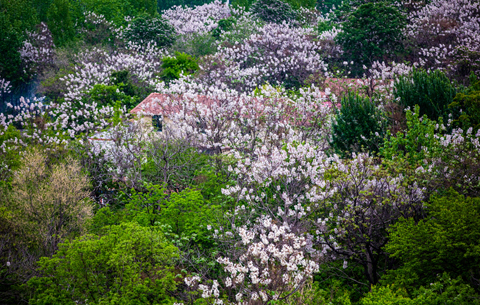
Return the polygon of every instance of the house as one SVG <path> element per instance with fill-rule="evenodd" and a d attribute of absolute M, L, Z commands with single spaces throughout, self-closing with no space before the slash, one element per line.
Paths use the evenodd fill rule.
<path fill-rule="evenodd" d="M 165 108 L 161 106 L 164 104 L 167 99 L 166 95 L 158 93 L 152 93 L 140 103 L 136 107 L 130 111 L 130 114 L 135 115 L 140 117 L 143 122 L 147 125 L 150 123 L 152 127 L 156 128 L 157 131 L 162 131 L 163 127 L 163 121 L 165 114 Z"/>

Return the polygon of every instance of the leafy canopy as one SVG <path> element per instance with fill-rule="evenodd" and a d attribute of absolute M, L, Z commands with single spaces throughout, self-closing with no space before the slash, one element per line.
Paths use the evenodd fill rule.
<path fill-rule="evenodd" d="M 60 244 L 57 253 L 51 257 L 43 257 L 39 263 L 41 276 L 32 278 L 27 285 L 33 292 L 30 304 L 164 304 L 170 304 L 174 302 L 167 292 L 177 289 L 172 267 L 175 259 L 178 255 L 178 249 L 165 240 L 164 236 L 159 230 L 143 227 L 134 223 L 123 223 L 105 228 L 103 235 L 88 234 L 74 240 Z"/>

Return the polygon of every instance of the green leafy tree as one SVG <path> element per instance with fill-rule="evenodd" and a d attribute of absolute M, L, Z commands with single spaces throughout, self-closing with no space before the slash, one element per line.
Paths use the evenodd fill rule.
<path fill-rule="evenodd" d="M 317 5 L 317 1 L 315 0 L 285 0 L 284 2 L 288 3 L 293 9 L 297 10 L 302 7 L 305 8 L 313 9 Z M 234 6 L 240 6 L 245 8 L 250 11 L 254 12 L 254 8 L 252 8 L 252 4 L 253 4 L 257 1 L 255 0 L 231 0 L 230 3 Z"/>
<path fill-rule="evenodd" d="M 128 0 L 128 5 L 125 14 L 127 16 L 136 16 L 140 14 L 145 13 L 151 16 L 155 16 L 156 10 L 157 0 Z"/>
<path fill-rule="evenodd" d="M 54 42 L 57 47 L 62 46 L 74 39 L 75 33 L 74 24 L 70 13 L 69 0 L 54 0 L 51 4 L 48 10 L 47 15 L 47 23 L 48 27 L 52 33 Z"/>
<path fill-rule="evenodd" d="M 190 7 L 197 6 L 213 2 L 215 0 L 162 0 L 157 2 L 157 11 L 160 12 L 171 8 L 174 6 L 188 6 Z"/>
<path fill-rule="evenodd" d="M 480 264 L 480 198 L 463 197 L 454 191 L 450 191 L 444 196 L 435 196 L 431 198 L 430 203 L 426 204 L 427 217 L 417 222 L 411 218 L 401 220 L 390 229 L 390 240 L 386 248 L 393 258 L 398 259 L 402 264 L 399 269 L 391 271 L 385 280 L 389 282 L 394 282 L 405 287 L 413 287 L 421 285 L 427 285 L 436 281 L 436 276 L 445 272 L 454 277 L 462 276 L 463 280 L 470 284 L 479 292 Z"/>
<path fill-rule="evenodd" d="M 125 29 L 124 34 L 127 39 L 134 42 L 145 44 L 151 42 L 156 43 L 157 47 L 161 47 L 168 46 L 172 45 L 175 41 L 176 37 L 175 29 L 163 18 L 159 16 L 155 17 L 152 17 L 146 14 L 141 14 L 134 19 L 129 26 Z"/>
<path fill-rule="evenodd" d="M 394 96 L 403 107 L 412 107 L 419 106 L 420 116 L 426 115 L 432 120 L 436 120 L 441 116 L 445 122 L 452 110 L 447 107 L 453 102 L 458 91 L 452 83 L 443 72 L 436 70 L 433 72 L 427 72 L 423 70 L 415 70 L 409 75 L 401 76 L 395 81 Z"/>
<path fill-rule="evenodd" d="M 437 130 L 437 122 L 424 117 L 420 117 L 420 109 L 418 105 L 416 105 L 414 111 L 408 109 L 406 113 L 407 126 L 406 130 L 393 135 L 388 130 L 383 145 L 380 149 L 380 154 L 387 159 L 393 160 L 400 157 L 406 159 L 411 166 L 415 168 L 420 164 L 425 165 L 423 160 L 435 158 L 441 156 L 444 148 L 440 144 L 439 139 L 435 137 Z"/>
<path fill-rule="evenodd" d="M 342 25 L 342 31 L 336 38 L 338 42 L 342 47 L 348 60 L 354 61 L 357 66 L 355 73 L 360 74 L 363 65 L 369 66 L 376 60 L 382 60 L 393 57 L 395 53 L 402 50 L 402 30 L 406 23 L 406 19 L 396 7 L 391 6 L 384 2 L 368 3 L 362 5 L 347 17 L 347 19 Z"/>
<path fill-rule="evenodd" d="M 331 144 L 337 153 L 347 156 L 354 152 L 368 151 L 373 152 L 378 150 L 379 144 L 382 140 L 386 129 L 386 121 L 384 115 L 377 107 L 373 101 L 367 97 L 363 97 L 355 93 L 350 93 L 342 99 L 340 109 L 337 109 L 337 113 L 335 119 L 332 124 L 332 140 Z"/>
<path fill-rule="evenodd" d="M 474 134 L 480 127 L 480 79 L 478 79 L 472 74 L 470 79 L 471 84 L 465 92 L 460 92 L 454 97 L 453 101 L 449 106 L 449 108 L 458 109 L 463 110 L 459 117 L 454 123 L 465 130 L 472 127 Z"/>
<path fill-rule="evenodd" d="M 21 82 L 29 80 L 29 75 L 27 75 L 23 69 L 21 57 L 19 51 L 26 36 L 26 31 L 29 30 L 31 31 L 38 22 L 36 11 L 29 0 L 0 0 L 0 77 L 10 80 L 15 84 Z"/>
<path fill-rule="evenodd" d="M 251 5 L 251 11 L 259 18 L 266 22 L 275 23 L 290 22 L 295 20 L 296 16 L 296 12 L 289 3 L 281 0 L 258 0 Z"/>
<path fill-rule="evenodd" d="M 124 87 L 123 83 L 119 83 L 119 85 L 106 85 L 98 84 L 93 87 L 84 98 L 84 102 L 88 103 L 90 104 L 94 102 L 100 105 L 106 105 L 115 106 L 117 101 L 123 105 L 127 106 L 127 109 L 130 109 L 136 106 L 136 100 L 122 91 Z"/>
<path fill-rule="evenodd" d="M 218 23 L 218 27 L 212 30 L 211 32 L 213 37 L 214 37 L 217 39 L 219 39 L 222 32 L 223 31 L 227 31 L 231 30 L 236 23 L 236 19 L 234 17 L 230 17 L 228 18 L 219 20 Z"/>
<path fill-rule="evenodd" d="M 132 194 L 128 197 L 128 202 L 125 206 L 125 220 L 130 221 L 134 221 L 144 226 L 161 226 L 163 231 L 169 239 L 177 244 L 182 242 L 182 240 L 193 241 L 199 246 L 211 244 L 207 228 L 207 224 L 209 224 L 215 216 L 218 207 L 210 204 L 203 198 L 201 191 L 197 190 L 187 189 L 180 192 L 167 195 L 165 189 L 157 185 L 148 185 L 146 192 L 139 192 L 132 190 Z"/>
<path fill-rule="evenodd" d="M 117 0 L 81 0 L 82 8 L 82 12 L 93 12 L 97 14 L 103 15 L 108 21 L 112 21 L 118 24 L 123 24 L 125 15 L 125 7 L 128 3 L 127 1 Z"/>
<path fill-rule="evenodd" d="M 162 68 L 164 69 L 161 73 L 161 79 L 167 82 L 180 78 L 180 74 L 188 75 L 193 73 L 199 69 L 197 61 L 194 57 L 184 53 L 175 52 L 175 57 L 165 57 L 161 60 L 164 62 L 162 64 Z"/>
<path fill-rule="evenodd" d="M 0 146 L 4 146 L 4 149 L 0 150 L 0 187 L 7 181 L 9 181 L 12 177 L 12 172 L 19 168 L 21 165 L 21 160 L 19 152 L 16 148 L 15 140 L 21 138 L 20 131 L 16 129 L 13 125 L 9 125 L 7 129 L 3 131 L 0 135 Z"/>
<path fill-rule="evenodd" d="M 460 279 L 452 279 L 445 273 L 437 277 L 437 281 L 424 287 L 423 286 L 409 295 L 406 290 L 393 285 L 379 286 L 373 286 L 371 290 L 365 297 L 360 300 L 360 305 L 438 305 L 455 305 L 480 304 L 478 296 L 472 288 Z"/>
<path fill-rule="evenodd" d="M 178 249 L 168 242 L 159 230 L 143 227 L 134 223 L 124 223 L 116 226 L 105 227 L 104 234 L 98 235 L 89 234 L 59 245 L 59 249 L 53 257 L 44 257 L 39 262 L 41 276 L 32 278 L 26 286 L 32 290 L 31 304 L 172 304 L 175 300 L 169 296 L 169 292 L 174 291 L 176 287 L 173 265 L 175 260 L 178 256 Z"/>

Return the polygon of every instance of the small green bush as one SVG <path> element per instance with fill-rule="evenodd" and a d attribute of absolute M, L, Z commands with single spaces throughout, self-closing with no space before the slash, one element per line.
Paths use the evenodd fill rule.
<path fill-rule="evenodd" d="M 382 140 L 386 129 L 386 121 L 383 113 L 377 107 L 372 100 L 367 97 L 363 97 L 355 93 L 350 93 L 342 98 L 340 109 L 337 109 L 337 113 L 335 119 L 332 124 L 332 139 L 331 144 L 335 151 L 343 156 L 347 156 L 354 152 L 368 151 L 375 152 L 378 150 L 379 144 Z"/>
<path fill-rule="evenodd" d="M 404 107 L 413 107 L 418 104 L 420 108 L 420 116 L 426 115 L 432 120 L 437 120 L 440 116 L 446 121 L 450 112 L 449 106 L 453 101 L 457 93 L 457 89 L 455 87 L 443 72 L 437 70 L 429 73 L 423 70 L 415 70 L 409 75 L 400 77 L 395 81 L 394 96 L 398 103 Z"/>
<path fill-rule="evenodd" d="M 257 17 L 266 22 L 272 23 L 293 22 L 296 18 L 296 13 L 290 4 L 281 0 L 258 0 L 251 5 L 251 10 Z"/>
<path fill-rule="evenodd" d="M 15 147 L 19 144 L 15 144 L 16 139 L 21 139 L 21 135 L 19 130 L 14 127 L 13 125 L 9 125 L 4 131 L 2 126 L 0 129 L 0 146 L 4 146 L 4 149 L 0 149 L 0 187 L 4 181 L 5 182 L 10 179 L 14 171 L 19 168 L 21 164 L 21 160 L 19 152 Z"/>
<path fill-rule="evenodd" d="M 199 190 L 186 189 L 177 193 L 167 194 L 165 189 L 157 185 L 146 185 L 146 192 L 138 192 L 133 190 L 129 196 L 123 192 L 121 196 L 127 201 L 124 212 L 126 221 L 133 221 L 145 227 L 152 226 L 160 226 L 166 237 L 180 247 L 182 239 L 195 242 L 197 246 L 202 247 L 209 246 L 211 242 L 208 237 L 207 224 L 210 224 L 215 217 L 218 207 L 210 204 L 205 200 Z"/>
<path fill-rule="evenodd" d="M 124 34 L 127 40 L 141 44 L 146 44 L 150 42 L 155 42 L 157 47 L 171 46 L 175 42 L 176 36 L 175 29 L 166 20 L 159 16 L 153 17 L 147 14 L 143 14 L 138 16 L 131 22 L 130 26 L 125 29 Z"/>
<path fill-rule="evenodd" d="M 198 58 L 206 55 L 210 55 L 216 53 L 217 49 L 217 41 L 215 37 L 209 32 L 205 33 L 193 33 L 187 34 L 180 36 L 176 39 L 175 44 L 170 47 L 170 50 L 182 53 L 190 54 L 192 56 Z"/>
<path fill-rule="evenodd" d="M 378 286 L 373 286 L 371 290 L 365 297 L 360 300 L 360 305 L 442 305 L 446 304 L 451 305 L 456 305 L 479 304 L 478 296 L 470 286 L 463 283 L 461 279 L 451 279 L 445 272 L 442 276 L 438 276 L 437 281 L 426 286 L 422 286 L 418 290 L 411 292 L 412 298 L 407 294 L 406 289 L 398 288 L 394 285 Z"/>
<path fill-rule="evenodd" d="M 125 105 L 129 109 L 133 108 L 137 104 L 135 99 L 128 95 L 123 92 L 124 83 L 120 83 L 119 86 L 115 85 L 106 85 L 98 84 L 93 87 L 87 94 L 84 98 L 84 102 L 90 104 L 94 102 L 101 106 L 105 106 L 108 105 L 112 107 L 116 105 L 116 102 L 120 102 L 121 105 Z"/>
<path fill-rule="evenodd" d="M 416 167 L 423 164 L 426 158 L 439 157 L 442 153 L 443 149 L 438 138 L 434 137 L 437 131 L 437 122 L 429 119 L 426 117 L 420 117 L 420 108 L 416 105 L 414 111 L 408 109 L 406 113 L 407 125 L 407 129 L 403 132 L 399 132 L 395 135 L 392 135 L 388 130 L 383 145 L 380 149 L 380 154 L 387 159 L 393 160 L 398 157 L 405 158 L 412 166 Z M 442 120 L 440 120 L 440 124 L 442 124 Z"/>
<path fill-rule="evenodd" d="M 404 289 L 396 289 L 392 286 L 372 286 L 371 290 L 365 297 L 360 300 L 360 305 L 412 305 L 416 304 L 408 295 Z"/>
<path fill-rule="evenodd" d="M 162 68 L 164 69 L 161 74 L 161 78 L 166 82 L 181 78 L 180 77 L 181 72 L 185 75 L 191 74 L 198 70 L 199 68 L 197 61 L 194 57 L 184 53 L 175 52 L 175 57 L 166 57 L 162 59 L 163 63 L 162 64 Z"/>
<path fill-rule="evenodd" d="M 60 244 L 57 253 L 51 257 L 43 257 L 38 263 L 41 276 L 35 277 L 28 281 L 27 286 L 32 292 L 30 304 L 170 304 L 174 302 L 168 293 L 176 289 L 176 283 L 174 278 L 173 263 L 178 256 L 178 249 L 168 242 L 159 230 L 143 227 L 133 223 L 125 223 L 106 228 L 104 235 L 99 236 L 91 234 Z"/>
<path fill-rule="evenodd" d="M 464 130 L 466 130 L 471 127 L 472 127 L 474 134 L 480 127 L 480 80 L 478 79 L 472 74 L 471 79 L 471 85 L 467 88 L 466 92 L 460 92 L 454 97 L 453 102 L 449 106 L 449 108 L 454 109 L 461 109 L 462 113 L 460 114 L 459 118 L 454 121 L 454 124 L 460 127 Z"/>
<path fill-rule="evenodd" d="M 228 18 L 219 20 L 218 23 L 218 27 L 212 30 L 211 32 L 213 37 L 214 37 L 217 39 L 219 39 L 222 32 L 222 31 L 226 31 L 231 30 L 236 23 L 236 19 L 234 17 L 230 17 Z"/>

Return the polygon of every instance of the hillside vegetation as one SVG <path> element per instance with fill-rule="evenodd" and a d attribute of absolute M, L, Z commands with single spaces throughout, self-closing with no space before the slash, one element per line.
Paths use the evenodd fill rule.
<path fill-rule="evenodd" d="M 374 305 L 395 304 L 480 304 L 480 3 L 476 0 L 322 0 L 232 0 L 228 2 L 195 0 L 0 0 L 0 304 L 297 304 Z"/>

